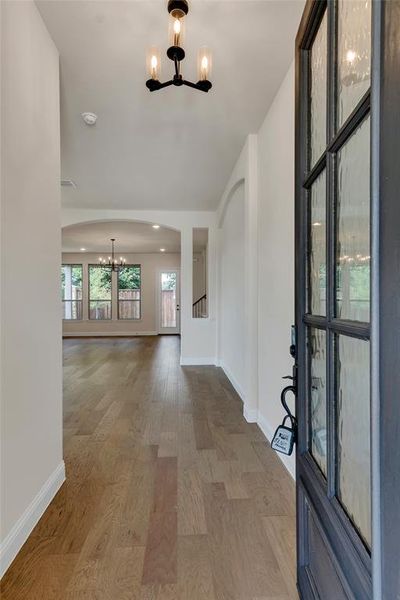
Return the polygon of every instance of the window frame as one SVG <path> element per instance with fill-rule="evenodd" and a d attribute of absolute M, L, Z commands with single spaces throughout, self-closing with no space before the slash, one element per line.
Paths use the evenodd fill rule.
<path fill-rule="evenodd" d="M 88 280 L 87 284 L 88 298 L 88 320 L 93 321 L 111 321 L 113 318 L 113 285 L 112 281 L 113 279 L 112 274 L 112 270 L 111 266 L 107 265 L 89 263 L 87 266 L 87 274 Z M 91 267 L 96 268 L 108 269 L 110 272 L 111 294 L 110 299 L 100 299 L 102 298 L 93 299 L 91 298 L 90 287 L 90 275 Z M 111 314 L 110 318 L 102 319 L 95 319 L 90 316 L 91 315 L 90 304 L 92 302 L 109 302 L 110 304 Z"/>
<path fill-rule="evenodd" d="M 122 268 L 136 267 L 139 268 L 140 276 L 140 288 L 131 288 L 139 291 L 140 295 L 138 300 L 133 299 L 129 300 L 121 300 L 121 301 L 134 303 L 139 302 L 139 317 L 135 318 L 124 318 L 120 316 L 120 302 L 119 294 L 120 290 L 119 283 L 119 279 L 120 271 L 117 272 L 117 294 L 116 298 L 117 304 L 117 319 L 123 321 L 138 321 L 142 320 L 142 268 L 140 263 L 132 263 L 128 264 L 125 264 Z"/>
<path fill-rule="evenodd" d="M 71 269 L 74 267 L 80 267 L 81 271 L 81 299 L 77 299 L 73 300 L 74 299 L 67 300 L 61 297 L 62 304 L 63 308 L 67 302 L 71 303 L 73 302 L 80 303 L 80 317 L 74 318 L 66 318 L 64 310 L 63 309 L 63 314 L 62 321 L 83 321 L 83 291 L 84 287 L 83 268 L 83 263 L 64 263 L 64 261 L 61 265 L 61 271 L 65 267 L 71 267 Z M 62 281 L 61 283 L 61 295 L 62 297 Z"/>

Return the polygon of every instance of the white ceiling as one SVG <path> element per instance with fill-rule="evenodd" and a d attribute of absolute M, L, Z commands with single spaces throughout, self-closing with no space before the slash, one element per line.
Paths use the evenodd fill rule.
<path fill-rule="evenodd" d="M 161 248 L 165 248 L 165 252 L 180 252 L 180 232 L 163 227 L 155 230 L 151 224 L 123 221 L 85 223 L 67 227 L 62 230 L 62 252 L 79 252 L 83 247 L 88 252 L 108 254 L 111 247 L 110 238 L 116 238 L 115 248 L 117 253 L 159 253 Z"/>
<path fill-rule="evenodd" d="M 215 209 L 248 133 L 257 131 L 293 57 L 295 35 L 304 4 L 303 0 L 192 0 L 186 26 L 186 58 L 183 64 L 183 74 L 189 79 L 196 80 L 197 48 L 205 44 L 213 50 L 213 89 L 207 94 L 187 88 L 170 87 L 151 94 L 146 88 L 145 56 L 148 46 L 157 45 L 165 52 L 167 45 L 168 16 L 165 0 L 86 1 L 58 0 L 36 0 L 39 9 L 60 53 L 61 67 L 61 104 L 62 178 L 74 180 L 78 188 L 62 188 L 63 207 L 195 210 Z M 80 113 L 91 110 L 99 115 L 96 125 L 90 128 L 82 122 Z M 170 79 L 173 64 L 165 57 L 162 66 L 162 79 Z"/>

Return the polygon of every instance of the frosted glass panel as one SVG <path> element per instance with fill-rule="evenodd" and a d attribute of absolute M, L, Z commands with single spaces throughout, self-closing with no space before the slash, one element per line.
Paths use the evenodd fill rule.
<path fill-rule="evenodd" d="M 327 18 L 326 11 L 312 46 L 311 51 L 311 104 L 310 127 L 311 151 L 311 167 L 318 160 L 324 151 L 326 146 L 326 104 L 327 82 Z"/>
<path fill-rule="evenodd" d="M 338 392 L 337 411 L 337 475 L 338 497 L 366 543 L 370 546 L 371 540 L 371 510 L 370 487 L 370 392 L 369 377 L 370 373 L 369 358 L 369 342 L 344 336 L 338 336 L 337 361 L 337 388 Z"/>
<path fill-rule="evenodd" d="M 371 29 L 371 0 L 339 0 L 338 5 L 338 115 L 339 127 L 343 124 L 370 86 Z"/>
<path fill-rule="evenodd" d="M 310 406 L 311 436 L 311 453 L 324 474 L 326 475 L 326 455 L 327 443 L 326 420 L 326 333 L 322 330 L 311 328 L 309 334 L 311 391 Z"/>
<path fill-rule="evenodd" d="M 310 309 L 311 314 L 326 315 L 326 175 L 324 170 L 311 187 L 310 232 L 309 267 L 310 301 L 311 304 Z"/>
<path fill-rule="evenodd" d="M 337 218 L 337 265 L 336 274 L 337 296 L 337 316 L 342 318 L 368 322 L 370 314 L 370 140 L 370 122 L 368 117 L 356 131 L 338 154 L 338 195 Z"/>

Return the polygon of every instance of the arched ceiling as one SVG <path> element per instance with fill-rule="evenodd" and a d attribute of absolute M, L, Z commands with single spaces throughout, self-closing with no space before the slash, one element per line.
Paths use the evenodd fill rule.
<path fill-rule="evenodd" d="M 110 247 L 110 238 L 116 238 L 116 253 L 160 253 L 160 248 L 164 248 L 166 253 L 180 253 L 180 232 L 161 226 L 157 229 L 153 228 L 151 223 L 142 223 L 130 221 L 117 221 L 107 222 L 102 221 L 93 223 L 83 223 L 63 228 L 62 233 L 62 252 L 80 252 L 83 247 L 86 252 L 107 253 Z"/>

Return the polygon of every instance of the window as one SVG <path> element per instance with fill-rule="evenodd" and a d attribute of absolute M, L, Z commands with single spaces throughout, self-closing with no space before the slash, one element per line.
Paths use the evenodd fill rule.
<path fill-rule="evenodd" d="M 208 276 L 208 228 L 193 228 L 193 247 L 192 294 L 193 298 L 192 313 L 192 318 L 208 318 L 207 282 Z"/>
<path fill-rule="evenodd" d="M 112 272 L 110 267 L 99 265 L 89 265 L 89 319 L 98 320 L 111 320 L 111 309 L 112 279 Z"/>
<path fill-rule="evenodd" d="M 63 264 L 61 268 L 61 288 L 63 312 L 63 319 L 72 320 L 77 320 L 82 319 L 82 265 Z"/>
<path fill-rule="evenodd" d="M 118 276 L 118 319 L 141 319 L 141 265 L 127 265 L 119 269 Z"/>

